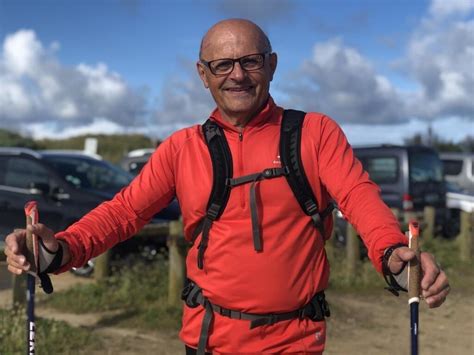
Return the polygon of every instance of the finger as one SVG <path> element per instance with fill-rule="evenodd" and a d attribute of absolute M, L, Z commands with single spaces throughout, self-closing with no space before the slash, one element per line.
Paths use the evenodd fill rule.
<path fill-rule="evenodd" d="M 14 255 L 7 257 L 6 261 L 8 265 L 9 266 L 16 269 L 20 269 L 26 271 L 30 270 L 30 264 L 25 260 L 27 259 L 23 256 Z"/>
<path fill-rule="evenodd" d="M 7 268 L 8 270 L 8 271 L 12 273 L 18 275 L 20 275 L 25 271 L 19 268 L 16 268 L 10 265 L 9 264 Z"/>
<path fill-rule="evenodd" d="M 5 254 L 9 251 L 14 254 L 18 254 L 23 248 L 25 244 L 26 234 L 26 230 L 22 229 L 16 229 L 13 233 L 9 234 L 5 239 Z"/>
<path fill-rule="evenodd" d="M 446 298 L 450 291 L 450 287 L 448 284 L 445 288 L 436 294 L 432 296 L 425 298 L 426 303 L 428 304 L 429 308 L 435 308 L 441 306 L 441 304 L 445 302 Z"/>
<path fill-rule="evenodd" d="M 433 284 L 431 284 L 429 288 L 425 290 L 422 290 L 422 293 L 423 297 L 427 298 L 433 295 L 437 294 L 449 286 L 447 275 L 441 270 Z"/>
<path fill-rule="evenodd" d="M 433 255 L 425 252 L 422 252 L 420 257 L 421 261 L 421 267 L 423 275 L 421 282 L 421 286 L 422 290 L 427 290 L 434 284 L 438 277 L 441 271 Z"/>
<path fill-rule="evenodd" d="M 58 243 L 55 237 L 54 236 L 55 233 L 49 228 L 43 224 L 39 223 L 27 227 L 29 228 L 28 229 L 32 231 L 35 235 L 39 236 L 42 240 L 47 249 L 53 252 L 55 252 L 58 248 Z"/>
<path fill-rule="evenodd" d="M 398 273 L 406 263 L 415 257 L 415 253 L 410 249 L 407 247 L 401 247 L 394 250 L 389 260 L 388 264 L 390 271 L 394 274 Z"/>

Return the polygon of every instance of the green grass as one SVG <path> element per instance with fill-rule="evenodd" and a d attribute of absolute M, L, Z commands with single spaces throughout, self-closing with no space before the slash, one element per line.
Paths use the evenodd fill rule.
<path fill-rule="evenodd" d="M 57 354 L 66 354 L 77 353 L 77 349 L 81 349 L 85 354 L 90 350 L 100 349 L 100 339 L 90 331 L 82 328 L 74 328 L 63 322 L 54 321 L 42 319 L 37 319 L 36 324 L 36 354 L 40 355 Z M 26 353 L 26 314 L 24 308 L 9 310 L 0 310 L 0 350 L 1 355 L 20 354 Z"/>
<path fill-rule="evenodd" d="M 115 271 L 111 277 L 91 284 L 76 286 L 68 290 L 54 294 L 45 302 L 46 306 L 70 313 L 81 313 L 100 312 L 110 310 L 124 310 L 118 314 L 104 319 L 99 324 L 106 325 L 122 325 L 127 327 L 145 329 L 176 330 L 180 328 L 181 314 L 181 307 L 168 306 L 167 302 L 168 282 L 168 262 L 161 256 L 157 261 L 145 264 L 139 261 L 128 267 L 124 267 Z"/>
<path fill-rule="evenodd" d="M 452 290 L 473 292 L 474 288 L 474 269 L 471 262 L 462 262 L 459 258 L 459 242 L 456 240 L 448 240 L 441 238 L 436 238 L 429 240 L 423 240 L 421 244 L 421 249 L 434 255 L 448 276 Z M 349 277 L 347 273 L 347 264 L 345 260 L 345 250 L 340 248 L 335 248 L 329 259 L 331 267 L 330 285 L 331 289 L 344 291 L 348 290 L 361 291 L 369 291 L 375 288 L 382 288 L 386 286 L 382 276 L 377 273 L 371 262 L 366 259 L 364 262 L 360 262 L 355 276 Z"/>

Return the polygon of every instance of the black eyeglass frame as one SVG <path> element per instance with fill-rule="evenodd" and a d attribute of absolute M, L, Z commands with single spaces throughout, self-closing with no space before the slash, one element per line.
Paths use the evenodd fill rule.
<path fill-rule="evenodd" d="M 221 76 L 231 74 L 234 69 L 236 61 L 237 63 L 238 61 L 243 71 L 251 72 L 259 70 L 264 67 L 265 61 L 272 53 L 273 52 L 263 52 L 261 53 L 255 53 L 243 56 L 235 59 L 229 58 L 222 58 L 209 61 L 206 61 L 202 59 L 200 59 L 200 63 L 207 67 L 211 72 L 213 75 L 217 76 Z M 241 61 L 246 58 L 251 56 L 255 56 L 256 55 L 260 55 L 262 58 L 262 64 L 260 67 L 249 70 L 244 68 Z M 228 72 L 224 73 L 215 73 L 211 66 L 212 63 L 215 62 L 219 61 L 223 61 L 224 60 L 232 61 L 232 66 Z"/>

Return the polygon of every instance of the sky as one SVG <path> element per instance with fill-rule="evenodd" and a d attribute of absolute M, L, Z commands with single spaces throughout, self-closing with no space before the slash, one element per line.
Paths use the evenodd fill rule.
<path fill-rule="evenodd" d="M 0 0 L 0 127 L 38 138 L 62 138 L 83 134 L 141 133 L 163 139 L 178 129 L 204 122 L 215 105 L 210 94 L 201 83 L 195 68 L 201 38 L 214 23 L 227 18 L 247 18 L 257 23 L 267 34 L 278 57 L 278 66 L 270 91 L 277 104 L 284 107 L 324 113 L 337 120 L 353 145 L 388 143 L 399 144 L 416 133 L 426 134 L 429 126 L 441 138 L 457 142 L 474 133 L 474 0 L 158 0 Z"/>

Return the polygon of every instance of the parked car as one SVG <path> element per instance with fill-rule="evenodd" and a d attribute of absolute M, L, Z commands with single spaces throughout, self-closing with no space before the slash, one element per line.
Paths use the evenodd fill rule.
<path fill-rule="evenodd" d="M 458 187 L 471 193 L 474 194 L 474 153 L 440 153 L 440 157 L 443 163 L 443 171 L 445 178 L 448 182 L 455 183 Z"/>
<path fill-rule="evenodd" d="M 97 156 L 88 155 L 81 152 L 53 151 L 36 151 L 20 148 L 0 148 L 0 242 L 15 228 L 23 226 L 25 222 L 24 215 L 24 204 L 30 200 L 36 200 L 38 204 L 41 222 L 47 225 L 54 230 L 63 230 L 101 203 L 110 199 L 133 179 L 132 175 L 120 168 L 116 167 Z M 158 223 L 179 218 L 180 212 L 177 203 L 173 203 L 155 216 L 152 223 Z M 122 249 L 126 246 L 136 245 L 137 241 L 130 241 L 130 245 L 119 245 Z"/>
<path fill-rule="evenodd" d="M 446 184 L 447 188 L 447 192 L 446 196 L 447 200 L 447 207 L 449 210 L 450 215 L 450 219 L 446 226 L 450 236 L 454 237 L 458 235 L 460 231 L 460 216 L 462 211 L 470 213 L 474 212 L 474 193 L 471 193 L 464 189 L 462 189 L 454 183 L 447 181 Z"/>
<path fill-rule="evenodd" d="M 411 211 L 421 217 L 425 206 L 432 206 L 436 208 L 436 222 L 437 232 L 442 232 L 449 215 L 446 205 L 446 188 L 442 172 L 442 164 L 437 152 L 431 148 L 420 146 L 408 146 L 382 145 L 380 146 L 354 147 L 355 156 L 359 159 L 372 180 L 381 187 L 381 196 L 384 202 L 391 208 L 395 208 L 401 211 Z M 336 221 L 336 235 L 339 242 L 345 242 L 346 222 L 340 212 Z"/>
<path fill-rule="evenodd" d="M 129 172 L 134 175 L 137 175 L 141 170 L 155 150 L 155 148 L 146 148 L 142 149 L 139 149 L 131 151 L 121 160 L 120 165 L 123 169 Z"/>

